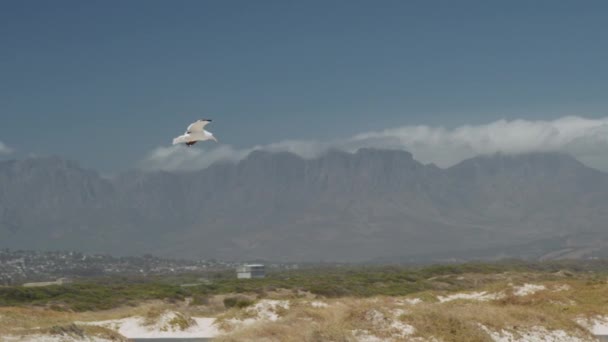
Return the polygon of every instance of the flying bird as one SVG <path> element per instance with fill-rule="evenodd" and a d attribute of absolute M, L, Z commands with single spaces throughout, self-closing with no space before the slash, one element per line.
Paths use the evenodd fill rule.
<path fill-rule="evenodd" d="M 212 121 L 211 119 L 200 119 L 193 123 L 188 126 L 185 133 L 173 139 L 173 145 L 180 144 L 184 144 L 189 147 L 195 144 L 199 141 L 212 140 L 217 142 L 217 140 L 212 133 L 205 130 L 204 127 Z"/>

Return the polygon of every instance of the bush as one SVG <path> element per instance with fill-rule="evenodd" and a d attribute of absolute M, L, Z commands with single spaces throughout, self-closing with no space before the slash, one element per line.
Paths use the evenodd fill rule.
<path fill-rule="evenodd" d="M 195 306 L 205 305 L 209 305 L 209 296 L 207 295 L 197 294 L 196 296 L 195 294 L 190 305 Z"/>
<path fill-rule="evenodd" d="M 61 326 L 54 326 L 49 329 L 49 333 L 53 335 L 62 335 L 75 336 L 83 338 L 85 336 L 84 331 L 82 328 L 74 324 L 69 324 L 71 325 Z"/>
<path fill-rule="evenodd" d="M 228 297 L 224 298 L 223 302 L 225 307 L 227 308 L 231 308 L 235 307 L 240 308 L 244 308 L 249 306 L 253 304 L 253 301 L 249 300 L 250 299 L 243 297 L 236 296 L 232 297 Z"/>

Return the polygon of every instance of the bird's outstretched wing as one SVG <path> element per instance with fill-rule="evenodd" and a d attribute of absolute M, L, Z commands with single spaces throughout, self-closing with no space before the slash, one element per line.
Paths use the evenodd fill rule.
<path fill-rule="evenodd" d="M 200 119 L 193 123 L 188 126 L 187 131 L 188 133 L 195 132 L 201 132 L 205 129 L 203 128 L 213 120 L 210 119 Z"/>

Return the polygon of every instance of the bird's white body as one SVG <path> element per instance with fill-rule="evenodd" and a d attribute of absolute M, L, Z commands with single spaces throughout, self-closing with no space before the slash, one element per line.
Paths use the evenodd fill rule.
<path fill-rule="evenodd" d="M 204 127 L 212 121 L 208 119 L 201 119 L 189 125 L 185 133 L 173 139 L 173 144 L 186 144 L 187 146 L 191 146 L 200 141 L 212 140 L 217 142 L 217 140 L 212 133 L 205 130 Z"/>

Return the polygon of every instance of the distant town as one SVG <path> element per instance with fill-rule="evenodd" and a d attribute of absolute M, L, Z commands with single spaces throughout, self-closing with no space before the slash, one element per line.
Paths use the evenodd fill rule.
<path fill-rule="evenodd" d="M 121 257 L 117 257 L 101 254 L 88 254 L 71 251 L 55 251 L 49 252 L 0 249 L 0 286 L 20 285 L 27 282 L 38 281 L 55 281 L 59 279 L 70 279 L 101 276 L 119 275 L 132 276 L 158 276 L 175 274 L 229 271 L 235 271 L 236 278 L 236 269 L 247 262 L 222 261 L 213 259 L 203 260 L 190 260 L 166 259 L 150 255 Z M 294 263 L 265 263 L 267 269 L 297 269 L 300 265 Z"/>

